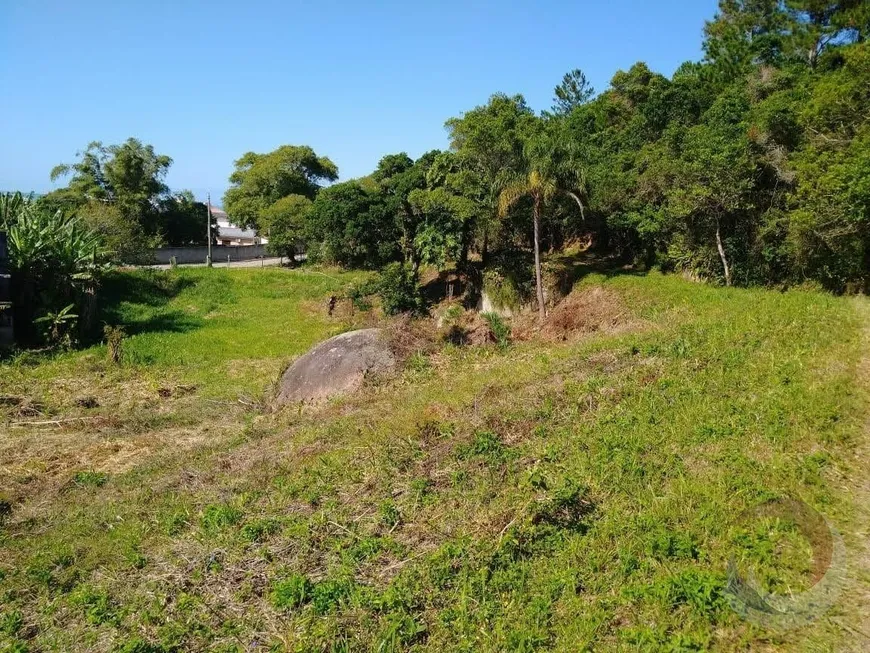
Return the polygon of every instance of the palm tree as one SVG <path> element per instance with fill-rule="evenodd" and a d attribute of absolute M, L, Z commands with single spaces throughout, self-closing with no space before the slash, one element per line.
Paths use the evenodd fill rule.
<path fill-rule="evenodd" d="M 503 186 L 499 196 L 498 211 L 501 218 L 505 217 L 513 205 L 522 197 L 530 197 L 532 201 L 533 233 L 536 289 L 539 316 L 542 322 L 546 315 L 546 309 L 543 290 L 540 250 L 540 219 L 543 208 L 560 194 L 571 198 L 579 205 L 581 218 L 585 220 L 585 212 L 582 199 L 584 183 L 581 171 L 575 160 L 559 143 L 555 135 L 546 132 L 532 137 L 526 144 L 523 154 L 523 172 Z"/>

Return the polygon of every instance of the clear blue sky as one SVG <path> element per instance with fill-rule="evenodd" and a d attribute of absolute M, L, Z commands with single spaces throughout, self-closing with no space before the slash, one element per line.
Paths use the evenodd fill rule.
<path fill-rule="evenodd" d="M 522 93 L 535 110 L 550 108 L 553 87 L 570 68 L 582 68 L 597 90 L 603 90 L 614 72 L 641 60 L 668 76 L 684 60 L 700 58 L 703 21 L 715 14 L 716 0 L 591 0 L 522 2 L 458 0 L 353 2 L 272 0 L 199 1 L 189 0 L 0 0 L 0 134 L 0 190 L 50 190 L 49 171 L 57 163 L 70 161 L 90 140 L 118 143 L 134 135 L 175 160 L 168 177 L 169 186 L 221 198 L 234 160 L 247 151 L 266 152 L 282 144 L 308 144 L 337 163 L 343 180 L 369 173 L 383 154 L 406 150 L 413 158 L 430 149 L 447 147 L 444 120 L 485 102 L 492 92 Z"/>

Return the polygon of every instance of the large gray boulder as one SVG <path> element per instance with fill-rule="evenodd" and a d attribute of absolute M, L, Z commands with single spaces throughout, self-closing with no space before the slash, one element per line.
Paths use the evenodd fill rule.
<path fill-rule="evenodd" d="M 360 386 L 367 375 L 388 373 L 396 368 L 397 361 L 380 329 L 364 329 L 340 334 L 319 344 L 297 360 L 286 370 L 281 379 L 276 400 L 278 404 L 321 401 L 333 396 L 355 390 Z"/>

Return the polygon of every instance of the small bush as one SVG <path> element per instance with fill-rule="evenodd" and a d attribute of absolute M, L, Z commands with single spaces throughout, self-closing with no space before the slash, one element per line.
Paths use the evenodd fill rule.
<path fill-rule="evenodd" d="M 510 336 L 511 332 L 510 328 L 505 322 L 499 314 L 495 313 L 484 313 L 480 316 L 485 320 L 497 342 L 499 347 L 504 348 L 508 346 L 510 342 Z"/>
<path fill-rule="evenodd" d="M 50 311 L 43 316 L 34 320 L 34 324 L 39 324 L 43 326 L 45 340 L 52 346 L 56 347 L 69 348 L 73 347 L 74 341 L 73 334 L 77 328 L 79 315 L 73 312 L 75 309 L 75 304 L 70 304 L 57 311 Z"/>
<path fill-rule="evenodd" d="M 382 270 L 377 286 L 377 291 L 381 298 L 384 312 L 389 315 L 404 313 L 420 314 L 424 312 L 425 306 L 420 286 L 409 267 L 400 263 L 392 263 Z"/>
<path fill-rule="evenodd" d="M 518 309 L 533 300 L 535 291 L 534 282 L 534 271 L 531 261 L 523 254 L 512 252 L 505 252 L 490 262 L 483 275 L 483 289 L 494 305 L 500 308 Z"/>
<path fill-rule="evenodd" d="M 351 301 L 355 309 L 361 311 L 369 311 L 372 307 L 370 297 L 378 292 L 378 278 L 370 279 L 363 282 L 354 284 L 347 289 L 346 295 Z"/>

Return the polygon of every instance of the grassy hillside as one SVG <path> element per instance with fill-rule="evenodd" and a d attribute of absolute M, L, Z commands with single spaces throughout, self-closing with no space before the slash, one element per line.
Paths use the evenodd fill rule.
<path fill-rule="evenodd" d="M 867 397 L 861 376 L 865 303 L 814 293 L 719 289 L 658 275 L 586 275 L 578 288 L 602 288 L 597 300 L 619 305 L 618 327 L 562 342 L 531 340 L 504 349 L 443 347 L 433 354 L 413 356 L 399 378 L 370 385 L 357 395 L 315 409 L 270 411 L 260 404 L 283 364 L 315 342 L 352 324 L 325 314 L 324 299 L 353 278 L 276 270 L 186 271 L 116 277 L 110 318 L 129 325 L 123 366 L 112 367 L 102 347 L 45 360 L 25 357 L 0 366 L 0 388 L 8 421 L 0 438 L 0 481 L 11 511 L 0 531 L 0 650 L 410 650 L 743 649 L 753 647 L 821 648 L 859 641 L 868 579 L 862 557 L 866 466 L 854 453 L 864 446 Z M 843 532 L 854 565 L 844 599 L 814 626 L 778 635 L 742 622 L 723 599 L 729 557 L 778 593 L 801 591 L 814 581 L 809 544 L 789 519 L 740 519 L 748 510 L 779 496 L 798 498 L 821 511 Z"/>

